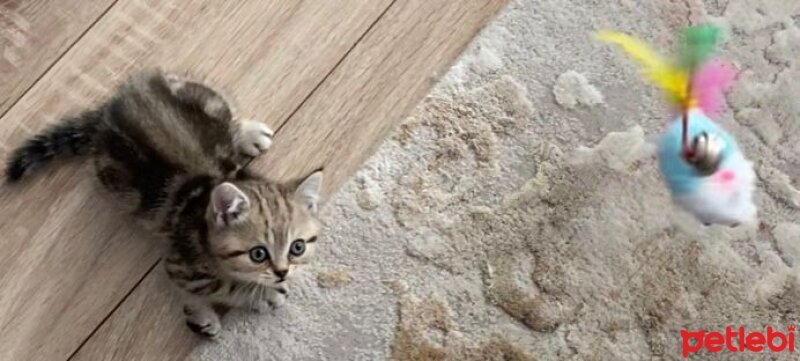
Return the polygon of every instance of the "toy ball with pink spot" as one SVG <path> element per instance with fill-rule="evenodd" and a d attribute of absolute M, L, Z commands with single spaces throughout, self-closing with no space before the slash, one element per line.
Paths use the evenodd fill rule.
<path fill-rule="evenodd" d="M 756 177 L 751 163 L 744 156 L 733 137 L 710 118 L 718 116 L 725 104 L 724 93 L 733 83 L 737 74 L 731 65 L 719 60 L 710 60 L 719 38 L 719 30 L 712 26 L 696 26 L 687 28 L 682 35 L 681 48 L 677 59 L 669 62 L 662 59 L 644 43 L 624 34 L 613 32 L 600 32 L 600 39 L 621 46 L 627 53 L 641 64 L 648 79 L 664 90 L 676 116 L 659 140 L 658 147 L 658 157 L 659 169 L 676 204 L 692 214 L 705 225 L 718 224 L 733 226 L 756 223 L 757 209 L 753 201 Z"/>

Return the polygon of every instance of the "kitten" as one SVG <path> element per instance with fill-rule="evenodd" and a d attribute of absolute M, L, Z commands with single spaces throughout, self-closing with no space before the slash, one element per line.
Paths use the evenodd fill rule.
<path fill-rule="evenodd" d="M 66 119 L 29 140 L 13 152 L 7 164 L 6 174 L 9 182 L 16 182 L 36 168 L 63 155 L 85 155 L 94 159 L 97 177 L 104 187 L 119 196 L 120 203 L 144 222 L 147 227 L 170 242 L 164 264 L 169 277 L 185 297 L 186 324 L 196 333 L 214 338 L 220 331 L 220 320 L 213 306 L 244 307 L 259 311 L 282 305 L 287 295 L 285 280 L 296 266 L 309 262 L 321 226 L 316 214 L 323 172 L 317 171 L 304 178 L 284 183 L 275 183 L 248 172 L 244 167 L 251 159 L 265 152 L 272 143 L 273 131 L 262 123 L 246 120 L 235 120 L 227 103 L 219 94 L 205 85 L 151 69 L 133 77 L 119 88 L 115 94 L 96 108 Z"/>

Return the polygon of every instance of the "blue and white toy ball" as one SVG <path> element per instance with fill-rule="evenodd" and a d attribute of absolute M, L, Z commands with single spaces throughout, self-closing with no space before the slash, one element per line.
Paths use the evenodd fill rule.
<path fill-rule="evenodd" d="M 671 124 L 660 140 L 658 152 L 659 167 L 674 200 L 680 206 L 705 224 L 718 224 L 734 226 L 756 222 L 757 210 L 753 200 L 756 176 L 751 164 L 742 154 L 733 137 L 715 123 L 696 107 L 688 113 L 687 138 L 692 140 L 689 146 L 696 158 L 686 157 L 683 139 L 683 120 L 680 116 Z"/>
<path fill-rule="evenodd" d="M 600 39 L 618 45 L 641 65 L 646 79 L 662 89 L 675 110 L 681 115 L 670 124 L 666 132 L 661 138 L 658 149 L 660 170 L 675 202 L 705 224 L 720 224 L 732 226 L 756 221 L 757 209 L 752 199 L 756 177 L 750 162 L 745 159 L 732 136 L 712 121 L 707 115 L 716 116 L 726 104 L 724 94 L 737 78 L 736 70 L 727 62 L 711 58 L 720 37 L 720 29 L 710 25 L 697 25 L 683 30 L 679 55 L 673 60 L 664 59 L 641 40 L 618 32 L 604 31 L 599 34 Z"/>

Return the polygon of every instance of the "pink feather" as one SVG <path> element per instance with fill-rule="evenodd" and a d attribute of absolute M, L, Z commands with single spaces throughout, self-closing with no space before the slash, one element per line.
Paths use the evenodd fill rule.
<path fill-rule="evenodd" d="M 737 76 L 737 72 L 732 65 L 719 60 L 713 60 L 706 63 L 692 78 L 692 96 L 697 100 L 699 108 L 707 115 L 712 118 L 717 116 L 722 113 L 726 104 L 725 97 L 725 93 L 733 84 Z"/>

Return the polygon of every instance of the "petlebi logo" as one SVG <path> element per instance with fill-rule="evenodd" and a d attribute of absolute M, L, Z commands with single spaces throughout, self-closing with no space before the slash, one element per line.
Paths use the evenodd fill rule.
<path fill-rule="evenodd" d="M 731 326 L 727 326 L 724 331 L 713 331 L 701 330 L 695 331 L 681 330 L 682 344 L 682 358 L 687 358 L 692 354 L 699 352 L 704 349 L 712 353 L 724 352 L 735 353 L 747 352 L 752 353 L 764 353 L 771 352 L 776 353 L 795 352 L 795 336 L 796 326 L 790 324 L 784 332 L 769 326 L 764 330 L 751 331 L 742 326 L 735 329 Z"/>

